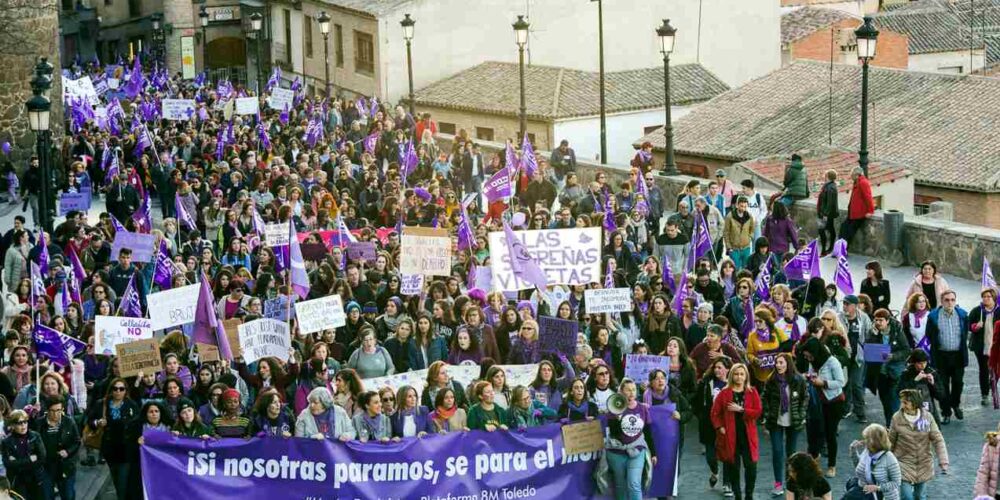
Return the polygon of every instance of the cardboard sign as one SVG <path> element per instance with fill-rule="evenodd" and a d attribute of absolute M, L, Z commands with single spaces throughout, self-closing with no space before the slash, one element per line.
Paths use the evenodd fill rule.
<path fill-rule="evenodd" d="M 289 327 L 288 323 L 266 318 L 240 324 L 238 330 L 241 350 L 246 363 L 252 363 L 262 358 L 269 357 L 274 357 L 284 361 L 288 359 L 291 342 Z"/>
<path fill-rule="evenodd" d="M 349 242 L 346 249 L 348 259 L 355 261 L 375 262 L 377 255 L 376 247 L 374 242 Z"/>
<path fill-rule="evenodd" d="M 145 374 L 158 372 L 163 369 L 160 353 L 159 342 L 155 339 L 145 339 L 116 345 L 116 352 L 120 365 L 120 376 L 124 378 L 128 377 L 137 376 L 141 371 Z"/>
<path fill-rule="evenodd" d="M 451 254 L 452 244 L 447 229 L 441 229 L 417 227 L 405 227 L 401 239 L 400 272 L 404 274 L 418 274 L 436 276 L 450 276 L 452 258 Z"/>
<path fill-rule="evenodd" d="M 632 294 L 632 290 L 629 288 L 613 288 L 609 289 L 588 289 L 584 291 L 585 295 L 585 310 L 586 314 L 599 313 L 629 312 L 633 310 Z"/>
<path fill-rule="evenodd" d="M 161 102 L 161 107 L 163 118 L 167 120 L 178 121 L 187 121 L 196 113 L 196 102 L 192 99 L 163 99 Z"/>
<path fill-rule="evenodd" d="M 408 275 L 404 274 L 401 277 L 401 284 L 400 293 L 405 296 L 419 295 L 422 291 L 424 283 L 424 276 L 421 274 Z"/>
<path fill-rule="evenodd" d="M 195 319 L 195 314 L 200 288 L 199 283 L 148 295 L 147 299 L 149 314 L 153 330 L 161 330 L 171 327 L 193 323 Z"/>
<path fill-rule="evenodd" d="M 563 425 L 561 429 L 563 438 L 564 454 L 571 455 L 594 452 L 604 449 L 604 432 L 600 420 L 589 420 L 578 423 Z"/>
<path fill-rule="evenodd" d="M 278 87 L 276 87 L 271 90 L 271 95 L 268 101 L 268 104 L 270 108 L 280 111 L 284 111 L 287 107 L 290 111 L 293 107 L 294 93 L 291 89 L 285 89 Z"/>
<path fill-rule="evenodd" d="M 525 248 L 546 275 L 549 285 L 585 285 L 595 282 L 603 282 L 601 271 L 601 253 L 602 231 L 601 227 L 585 228 L 520 231 L 514 231 L 515 235 L 522 240 Z M 489 246 L 493 276 L 492 285 L 494 289 L 501 291 L 515 291 L 535 287 L 514 275 L 511 265 L 505 233 L 501 231 L 489 233 Z"/>
<path fill-rule="evenodd" d="M 95 319 L 95 341 L 94 350 L 95 354 L 112 355 L 116 353 L 115 347 L 119 344 L 129 343 L 139 340 L 150 339 L 154 336 L 150 319 L 140 318 L 109 316 L 103 316 L 97 315 Z"/>
<path fill-rule="evenodd" d="M 197 352 L 199 361 L 203 363 L 221 360 L 218 347 L 210 344 L 200 343 L 196 343 Z"/>
<path fill-rule="evenodd" d="M 115 236 L 112 246 L 110 258 L 114 262 L 117 258 L 119 253 L 122 248 L 128 248 L 132 250 L 132 261 L 146 263 L 152 261 L 155 253 L 155 235 L 122 231 L 118 231 Z"/>
<path fill-rule="evenodd" d="M 649 374 L 656 369 L 660 369 L 669 375 L 670 362 L 670 358 L 666 356 L 631 354 L 627 354 L 625 364 L 625 375 L 634 381 L 638 384 L 648 383 Z"/>
<path fill-rule="evenodd" d="M 290 307 L 288 300 L 288 296 L 282 295 L 278 295 L 274 299 L 270 299 L 264 302 L 263 307 L 263 317 L 283 321 L 287 321 L 291 318 L 295 318 L 295 309 Z M 292 305 L 296 304 L 294 295 L 292 299 Z"/>
<path fill-rule="evenodd" d="M 579 324 L 577 321 L 567 320 L 545 316 L 538 317 L 539 333 L 539 345 L 542 352 L 550 352 L 561 353 L 571 358 L 575 354 Z"/>
<path fill-rule="evenodd" d="M 239 339 L 238 328 L 243 322 L 239 319 L 222 320 L 224 330 L 228 340 L 233 357 L 241 357 L 243 354 Z"/>
<path fill-rule="evenodd" d="M 254 115 L 258 112 L 259 104 L 257 97 L 247 97 L 245 98 L 237 98 L 235 106 L 237 115 Z"/>
<path fill-rule="evenodd" d="M 85 212 L 89 210 L 91 205 L 91 195 L 89 192 L 69 193 L 63 193 L 60 195 L 59 202 L 59 208 L 58 215 L 62 216 L 67 214 L 68 212 L 76 210 Z"/>
<path fill-rule="evenodd" d="M 340 327 L 346 325 L 346 318 L 341 297 L 335 293 L 318 299 L 295 303 L 296 315 L 298 319 L 301 334 L 307 334 L 327 329 Z"/>
<path fill-rule="evenodd" d="M 290 230 L 287 222 L 283 223 L 274 223 L 265 225 L 265 242 L 267 246 L 272 247 L 287 245 L 289 242 L 289 234 Z"/>

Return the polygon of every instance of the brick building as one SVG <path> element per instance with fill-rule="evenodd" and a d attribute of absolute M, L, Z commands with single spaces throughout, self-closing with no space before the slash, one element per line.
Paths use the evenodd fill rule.
<path fill-rule="evenodd" d="M 934 200 L 953 203 L 955 221 L 1000 228 L 1000 133 L 995 125 L 1000 112 L 1000 79 L 966 75 L 950 75 L 872 68 L 870 74 L 869 147 L 872 157 L 904 165 L 913 172 L 915 191 L 913 201 L 915 214 L 925 213 Z M 855 65 L 834 65 L 832 89 L 829 78 L 829 64 L 799 61 L 722 95 L 702 105 L 674 124 L 674 141 L 678 166 L 684 172 L 705 177 L 713 170 L 756 158 L 827 146 L 855 151 L 859 148 L 860 114 L 858 108 L 861 81 L 860 68 Z M 657 148 L 658 162 L 662 165 L 664 137 L 661 129 L 636 140 L 635 145 L 648 140 Z"/>
<path fill-rule="evenodd" d="M 797 60 L 804 59 L 847 64 L 857 64 L 855 31 L 864 22 L 861 18 L 839 10 L 809 6 L 786 11 L 782 16 L 782 31 L 781 46 L 783 66 Z M 872 65 L 884 67 L 906 69 L 908 65 L 908 41 L 906 36 L 883 28 L 879 35 L 876 57 L 871 61 Z"/>

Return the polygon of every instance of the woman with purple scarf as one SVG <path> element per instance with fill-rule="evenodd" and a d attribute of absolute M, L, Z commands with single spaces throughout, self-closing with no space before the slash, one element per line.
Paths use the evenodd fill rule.
<path fill-rule="evenodd" d="M 913 293 L 907 300 L 906 307 L 906 311 L 901 319 L 903 329 L 911 348 L 919 348 L 930 354 L 930 345 L 929 338 L 926 334 L 928 321 L 927 317 L 930 311 L 930 306 L 927 297 L 922 293 Z"/>
<path fill-rule="evenodd" d="M 680 422 L 681 429 L 693 417 L 687 398 L 682 395 L 676 384 L 668 383 L 668 377 L 662 369 L 655 369 L 649 373 L 647 387 L 643 393 L 642 403 L 649 407 L 657 406 L 665 404 L 674 404 L 675 408 L 672 413 L 672 417 Z M 681 432 L 678 446 L 678 457 L 682 453 L 685 433 Z"/>
<path fill-rule="evenodd" d="M 763 424 L 770 434 L 772 450 L 772 461 L 774 473 L 774 485 L 772 496 L 784 495 L 785 459 L 796 451 L 798 439 L 806 423 L 809 400 L 809 393 L 806 381 L 797 371 L 791 354 L 781 353 L 775 359 L 775 372 L 765 385 L 762 396 L 763 410 Z"/>
<path fill-rule="evenodd" d="M 572 382 L 576 377 L 576 373 L 568 359 L 563 353 L 557 353 L 558 358 L 562 365 L 564 370 L 562 377 L 557 378 L 554 364 L 547 360 L 540 361 L 535 378 L 529 387 L 532 399 L 554 410 L 560 408 L 562 401 L 562 394 L 569 389 Z"/>
<path fill-rule="evenodd" d="M 998 313 L 997 292 L 994 288 L 984 288 L 981 292 L 981 304 L 972 309 L 969 314 L 970 348 L 977 360 L 979 368 L 979 385 L 981 396 L 981 405 L 985 406 L 989 403 L 990 391 L 990 370 L 988 364 L 994 336 L 994 324 L 1000 317 Z"/>
<path fill-rule="evenodd" d="M 390 417 L 393 440 L 398 442 L 401 438 L 414 437 L 422 437 L 429 433 L 435 432 L 431 422 L 429 409 L 425 406 L 420 405 L 420 396 L 412 386 L 404 385 L 397 390 L 396 399 L 398 410 Z"/>

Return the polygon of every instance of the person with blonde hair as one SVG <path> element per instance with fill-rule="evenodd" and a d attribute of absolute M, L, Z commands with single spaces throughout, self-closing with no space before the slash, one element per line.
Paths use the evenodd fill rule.
<path fill-rule="evenodd" d="M 762 414 L 762 402 L 757 390 L 750 385 L 750 375 L 747 366 L 738 362 L 732 366 L 728 373 L 727 385 L 714 400 L 710 414 L 711 422 L 717 433 L 715 448 L 718 459 L 723 462 L 727 486 L 736 500 L 752 500 L 756 479 L 759 456 L 759 443 L 756 422 Z M 745 490 L 741 490 L 739 477 L 741 465 L 744 470 Z"/>
<path fill-rule="evenodd" d="M 1000 425 L 998 423 L 997 430 L 988 432 L 984 436 L 984 443 L 981 454 L 980 462 L 977 470 L 973 493 L 976 497 L 983 496 L 991 498 L 1000 498 Z"/>
<path fill-rule="evenodd" d="M 859 490 L 865 495 L 877 494 L 884 500 L 900 500 L 901 471 L 899 462 L 891 450 L 891 441 L 889 431 L 883 426 L 879 424 L 871 424 L 862 432 L 864 449 L 860 455 L 855 471 L 854 477 L 856 484 L 850 488 L 848 492 Z"/>
<path fill-rule="evenodd" d="M 889 432 L 892 449 L 899 463 L 902 477 L 900 491 L 902 500 L 927 500 L 926 483 L 934 477 L 933 456 L 936 455 L 943 472 L 947 475 L 949 468 L 949 458 L 944 439 L 931 413 L 923 407 L 923 398 L 920 392 L 914 389 L 905 389 L 900 391 L 901 409 L 893 415 Z"/>

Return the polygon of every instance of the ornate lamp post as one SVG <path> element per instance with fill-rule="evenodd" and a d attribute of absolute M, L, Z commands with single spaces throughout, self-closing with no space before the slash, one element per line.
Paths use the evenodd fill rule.
<path fill-rule="evenodd" d="M 868 177 L 868 163 L 869 163 L 867 146 L 868 112 L 867 108 L 868 98 L 869 68 L 869 62 L 876 56 L 877 39 L 879 32 L 873 24 L 871 17 L 865 16 L 863 24 L 855 32 L 857 43 L 858 58 L 862 63 L 861 131 L 859 157 L 859 165 L 862 169 L 865 176 Z"/>
<path fill-rule="evenodd" d="M 51 149 L 50 120 L 51 103 L 46 95 L 51 85 L 51 78 L 44 73 L 47 62 L 44 58 L 36 66 L 36 72 L 30 83 L 34 94 L 26 103 L 30 129 L 36 133 L 36 142 L 37 154 L 42 175 L 41 191 L 38 203 L 38 212 L 40 220 L 35 221 L 46 231 L 51 232 L 52 228 L 49 199 L 50 191 L 49 154 Z"/>
<path fill-rule="evenodd" d="M 414 91 L 413 76 L 412 59 L 411 44 L 414 33 L 415 20 L 410 17 L 410 14 L 405 14 L 403 19 L 400 23 L 403 30 L 404 39 L 406 43 L 408 75 L 409 81 L 409 111 L 411 116 L 416 119 L 414 104 Z"/>
<path fill-rule="evenodd" d="M 261 52 L 262 43 L 261 42 L 262 34 L 261 32 L 263 20 L 263 16 L 258 12 L 254 12 L 250 15 L 251 25 L 251 29 L 255 36 L 257 67 L 257 89 L 258 95 L 263 91 L 264 85 L 264 75 L 263 60 Z"/>
<path fill-rule="evenodd" d="M 324 42 L 324 55 L 325 85 L 325 93 L 328 98 L 331 92 L 329 66 L 330 66 L 328 36 L 329 37 L 331 17 L 324 11 L 322 11 L 317 19 Z"/>
<path fill-rule="evenodd" d="M 665 138 L 665 164 L 661 174 L 664 175 L 675 175 L 679 174 L 676 165 L 674 155 L 672 122 L 671 113 L 670 70 L 670 55 L 674 49 L 676 29 L 669 24 L 669 19 L 664 19 L 662 25 L 655 30 L 660 40 L 664 66 L 665 124 L 664 130 Z"/>
<path fill-rule="evenodd" d="M 518 47 L 519 55 L 520 100 L 520 129 L 521 141 L 525 137 L 526 131 L 526 97 L 525 84 L 524 61 L 524 51 L 528 36 L 528 31 L 530 24 L 524 20 L 524 15 L 518 15 L 516 20 L 512 25 L 515 35 L 515 41 Z"/>

